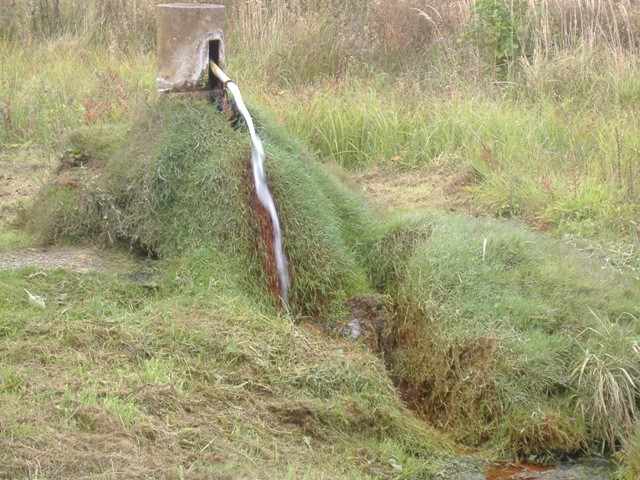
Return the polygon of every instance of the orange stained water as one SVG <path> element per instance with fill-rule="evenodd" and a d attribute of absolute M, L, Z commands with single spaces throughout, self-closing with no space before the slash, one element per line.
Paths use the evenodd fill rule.
<path fill-rule="evenodd" d="M 501 464 L 491 465 L 487 470 L 487 480 L 511 480 L 515 479 L 520 480 L 534 480 L 538 478 L 536 474 L 554 469 L 552 466 L 543 466 L 525 463 L 520 463 L 518 464 Z M 527 473 L 531 473 L 530 477 Z"/>

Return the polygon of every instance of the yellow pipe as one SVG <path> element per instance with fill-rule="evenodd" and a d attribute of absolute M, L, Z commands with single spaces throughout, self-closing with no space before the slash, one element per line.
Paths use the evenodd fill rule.
<path fill-rule="evenodd" d="M 223 82 L 223 87 L 227 88 L 226 87 L 227 83 L 232 82 L 232 81 L 220 68 L 214 61 L 210 61 L 210 67 L 213 74 Z"/>

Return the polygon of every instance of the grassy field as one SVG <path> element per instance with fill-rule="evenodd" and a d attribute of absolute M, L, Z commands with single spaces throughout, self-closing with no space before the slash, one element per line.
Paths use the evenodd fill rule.
<path fill-rule="evenodd" d="M 547 459 L 575 453 L 618 452 L 620 478 L 636 478 L 638 467 L 640 264 L 640 139 L 638 39 L 640 12 L 634 2 L 423 1 L 291 2 L 228 2 L 228 69 L 251 103 L 267 146 L 269 177 L 280 210 L 293 281 L 291 317 L 267 293 L 270 274 L 249 198 L 246 137 L 232 130 L 204 101 L 158 100 L 155 91 L 154 2 L 43 0 L 36 2 L 0 0 L 0 182 L 0 252 L 41 243 L 120 245 L 159 259 L 156 283 L 146 286 L 112 275 L 33 270 L 0 271 L 1 395 L 9 413 L 2 421 L 0 476 L 38 478 L 119 477 L 248 478 L 267 470 L 282 478 L 427 478 L 439 471 L 451 451 L 442 435 L 482 450 L 487 457 Z M 370 298 L 387 313 L 384 325 L 375 325 L 378 356 L 335 335 L 350 318 L 353 299 Z M 31 300 L 25 290 L 46 300 L 44 311 Z M 401 396 L 423 420 L 419 420 L 402 405 Z"/>
<path fill-rule="evenodd" d="M 267 472 L 279 478 L 391 478 L 400 466 L 408 478 L 422 478 L 437 470 L 436 454 L 445 444 L 404 410 L 379 362 L 366 351 L 315 337 L 293 325 L 289 318 L 264 313 L 231 282 L 220 281 L 195 295 L 187 288 L 150 290 L 116 276 L 78 275 L 62 271 L 42 273 L 34 269 L 0 273 L 2 354 L 0 398 L 3 402 L 0 473 L 7 478 L 259 478 Z M 25 303 L 25 289 L 46 299 L 45 308 Z M 185 267 L 174 275 L 189 275 Z"/>

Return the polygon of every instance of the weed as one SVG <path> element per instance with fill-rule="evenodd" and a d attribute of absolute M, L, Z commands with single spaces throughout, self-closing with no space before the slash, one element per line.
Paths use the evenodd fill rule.
<path fill-rule="evenodd" d="M 636 423 L 632 434 L 625 439 L 623 452 L 619 452 L 618 459 L 622 460 L 622 468 L 617 473 L 616 478 L 622 480 L 631 480 L 638 477 L 640 474 L 640 441 L 638 435 L 638 424 Z"/>
<path fill-rule="evenodd" d="M 508 66 L 515 58 L 519 57 L 524 49 L 525 35 L 529 22 L 528 13 L 528 2 L 524 0 L 477 0 L 474 4 L 473 15 L 465 38 L 479 48 L 489 67 L 505 74 Z"/>
<path fill-rule="evenodd" d="M 584 349 L 584 358 L 572 373 L 572 382 L 578 386 L 579 405 L 585 416 L 589 418 L 598 436 L 607 441 L 614 449 L 618 438 L 626 438 L 632 430 L 637 416 L 637 397 L 640 392 L 638 382 L 640 371 L 636 368 L 638 355 L 635 331 L 624 324 L 610 323 L 596 317 L 597 325 L 591 330 L 592 338 Z M 628 318 L 632 323 L 636 322 L 635 316 Z M 617 347 L 614 351 L 613 346 Z"/>

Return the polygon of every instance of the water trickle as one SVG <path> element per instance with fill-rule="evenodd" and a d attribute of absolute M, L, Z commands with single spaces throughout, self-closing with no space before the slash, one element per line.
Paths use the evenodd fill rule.
<path fill-rule="evenodd" d="M 250 134 L 252 145 L 252 152 L 251 157 L 253 176 L 257 197 L 261 204 L 269 213 L 273 227 L 274 233 L 273 245 L 280 286 L 280 295 L 285 306 L 289 308 L 288 288 L 290 282 L 287 263 L 283 248 L 282 236 L 279 219 L 273 198 L 268 187 L 264 165 L 265 154 L 262 142 L 256 131 L 252 118 L 243 100 L 242 95 L 237 85 L 230 81 L 226 81 L 226 87 L 232 94 L 236 103 L 238 110 L 243 117 L 245 121 Z"/>

